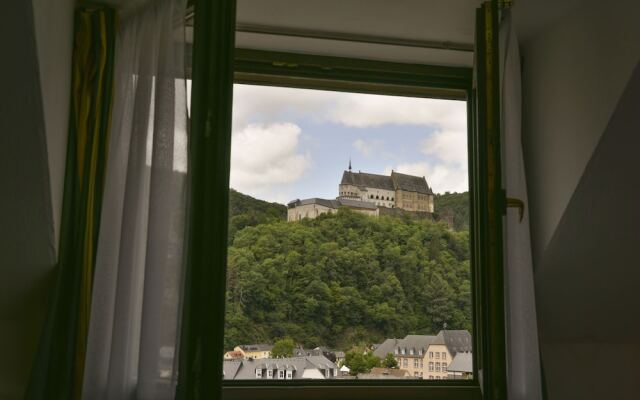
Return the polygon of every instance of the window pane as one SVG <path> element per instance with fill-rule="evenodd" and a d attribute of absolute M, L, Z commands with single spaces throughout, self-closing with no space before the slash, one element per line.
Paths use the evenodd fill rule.
<path fill-rule="evenodd" d="M 235 85 L 231 164 L 228 274 L 225 323 L 224 379 L 439 379 L 471 377 L 471 291 L 469 253 L 466 102 L 246 85 Z M 447 352 L 453 358 L 449 370 L 426 360 L 446 358 Z M 458 375 L 452 375 L 459 358 Z"/>

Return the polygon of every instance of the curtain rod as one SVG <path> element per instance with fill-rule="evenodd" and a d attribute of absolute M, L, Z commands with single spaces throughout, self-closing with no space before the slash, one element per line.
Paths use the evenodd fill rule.
<path fill-rule="evenodd" d="M 329 40 L 353 42 L 420 48 L 467 52 L 473 52 L 474 48 L 473 44 L 460 43 L 445 41 L 429 41 L 399 38 L 384 37 L 371 35 L 356 34 L 335 32 L 293 28 L 288 28 L 260 25 L 241 23 L 236 23 L 236 32 L 305 38 Z"/>

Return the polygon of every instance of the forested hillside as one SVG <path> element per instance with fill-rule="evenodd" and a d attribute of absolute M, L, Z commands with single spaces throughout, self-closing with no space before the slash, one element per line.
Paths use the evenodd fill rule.
<path fill-rule="evenodd" d="M 241 193 L 230 188 L 229 199 L 229 243 L 232 243 L 236 233 L 246 227 L 267 223 L 286 220 L 287 211 L 286 206 L 278 203 L 272 203 L 257 199 Z"/>
<path fill-rule="evenodd" d="M 469 197 L 468 192 L 458 193 L 451 193 L 447 192 L 444 194 L 435 194 L 434 205 L 435 210 L 434 217 L 438 220 L 441 216 L 449 214 L 453 216 L 454 230 L 469 230 Z"/>
<path fill-rule="evenodd" d="M 448 329 L 471 329 L 471 324 L 468 231 L 448 231 L 444 224 L 408 218 L 383 217 L 372 218 L 342 208 L 336 215 L 323 215 L 316 219 L 289 223 L 285 221 L 286 208 L 261 201 L 260 212 L 234 203 L 235 199 L 246 201 L 252 199 L 235 192 L 232 196 L 233 241 L 229 248 L 225 347 L 229 349 L 238 344 L 268 342 L 287 336 L 306 346 L 324 345 L 345 349 L 357 344 L 379 342 L 388 337 L 403 337 L 407 334 L 432 334 L 439 331 L 446 321 Z"/>

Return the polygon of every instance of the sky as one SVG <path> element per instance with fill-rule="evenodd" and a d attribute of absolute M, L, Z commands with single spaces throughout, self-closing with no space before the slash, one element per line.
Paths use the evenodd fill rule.
<path fill-rule="evenodd" d="M 382 174 L 389 174 L 393 171 L 425 177 L 428 183 L 436 193 L 468 191 L 466 102 L 460 101 L 403 97 L 236 84 L 234 88 L 233 125 L 230 186 L 238 191 L 260 199 L 286 204 L 290 200 L 316 197 L 332 199 L 338 195 L 338 184 L 351 159 L 353 171 Z"/>

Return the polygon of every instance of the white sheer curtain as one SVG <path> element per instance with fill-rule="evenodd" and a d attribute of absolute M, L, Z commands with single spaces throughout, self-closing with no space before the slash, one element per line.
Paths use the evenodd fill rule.
<path fill-rule="evenodd" d="M 125 10 L 120 18 L 116 43 L 113 111 L 100 232 L 91 309 L 91 317 L 83 386 L 83 399 L 97 400 L 152 399 L 174 399 L 183 273 L 183 250 L 186 210 L 187 137 L 186 82 L 184 71 L 184 30 L 185 0 L 136 1 L 136 10 Z"/>
<path fill-rule="evenodd" d="M 509 209 L 505 222 L 505 267 L 506 299 L 508 398 L 512 400 L 538 400 L 542 398 L 542 394 L 533 271 L 531 252 L 527 192 L 521 137 L 521 84 L 520 59 L 517 39 L 508 10 L 500 25 L 501 89 L 501 123 L 503 146 L 503 176 L 507 197 L 521 199 L 525 204 L 524 214 L 521 222 L 516 209 Z"/>

